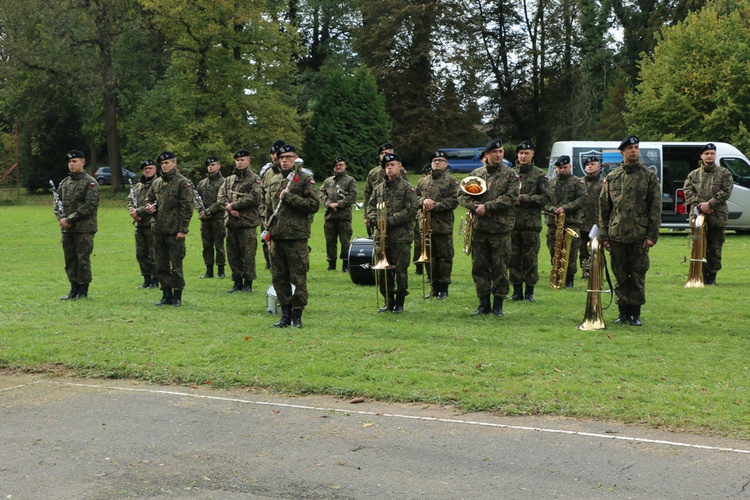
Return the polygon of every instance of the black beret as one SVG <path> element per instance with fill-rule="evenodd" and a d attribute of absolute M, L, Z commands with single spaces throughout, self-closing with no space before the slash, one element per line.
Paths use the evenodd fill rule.
<path fill-rule="evenodd" d="M 528 150 L 534 150 L 534 147 L 531 141 L 527 140 L 525 140 L 520 143 L 517 147 L 517 151 Z"/>
<path fill-rule="evenodd" d="M 66 154 L 66 160 L 69 160 L 75 158 L 80 158 L 85 159 L 85 155 L 82 151 L 78 150 L 72 150 L 67 153 Z"/>
<path fill-rule="evenodd" d="M 271 154 L 278 153 L 280 149 L 286 143 L 282 140 L 276 140 L 272 145 L 270 151 Z"/>
<path fill-rule="evenodd" d="M 708 143 L 700 149 L 699 153 L 701 154 L 706 151 L 711 150 L 716 151 L 717 148 L 716 148 L 715 144 L 711 143 Z"/>
<path fill-rule="evenodd" d="M 155 166 L 155 163 L 150 159 L 149 159 L 142 161 L 139 167 L 140 170 L 143 170 L 145 167 L 150 166 Z"/>
<path fill-rule="evenodd" d="M 346 160 L 342 157 L 337 157 L 332 163 L 332 167 L 335 167 L 337 163 L 341 162 L 345 162 Z"/>
<path fill-rule="evenodd" d="M 634 144 L 639 144 L 639 140 L 636 136 L 632 135 L 631 135 L 623 139 L 623 140 L 618 147 L 618 150 L 622 151 L 624 149 L 628 146 Z"/>
<path fill-rule="evenodd" d="M 278 152 L 280 154 L 291 152 L 296 154 L 297 152 L 296 148 L 293 146 L 288 144 L 284 144 L 279 147 Z"/>
<path fill-rule="evenodd" d="M 234 157 L 235 159 L 243 157 L 248 157 L 250 156 L 250 152 L 246 150 L 243 149 L 238 151 L 234 154 Z"/>
<path fill-rule="evenodd" d="M 562 155 L 555 161 L 554 165 L 557 167 L 565 166 L 571 163 L 570 157 L 566 155 Z"/>
<path fill-rule="evenodd" d="M 428 163 L 424 165 L 421 170 L 424 173 L 431 172 L 432 170 L 431 164 L 429 163 Z"/>
<path fill-rule="evenodd" d="M 211 164 L 212 163 L 216 162 L 220 163 L 220 161 L 217 157 L 213 156 L 209 156 L 205 161 L 205 165 L 207 166 Z"/>
<path fill-rule="evenodd" d="M 401 161 L 401 159 L 397 154 L 393 153 L 388 153 L 383 156 L 383 157 L 381 161 L 381 167 L 385 167 L 387 163 L 394 161 L 402 162 Z"/>
<path fill-rule="evenodd" d="M 435 151 L 429 156 L 430 161 L 434 160 L 436 158 L 446 158 L 446 153 L 442 151 Z"/>
<path fill-rule="evenodd" d="M 385 143 L 381 145 L 380 145 L 378 150 L 378 154 L 379 154 L 386 150 L 393 149 L 395 149 L 394 148 L 393 144 L 389 143 Z"/>
<path fill-rule="evenodd" d="M 584 167 L 588 164 L 594 162 L 601 162 L 601 159 L 597 156 L 593 155 L 584 158 L 583 163 Z"/>
<path fill-rule="evenodd" d="M 487 144 L 484 149 L 485 153 L 495 149 L 502 148 L 503 144 L 502 139 L 499 137 L 494 139 L 488 143 Z"/>
<path fill-rule="evenodd" d="M 158 157 L 158 161 L 161 162 L 165 161 L 165 160 L 177 158 L 174 152 L 168 151 L 163 151 Z"/>

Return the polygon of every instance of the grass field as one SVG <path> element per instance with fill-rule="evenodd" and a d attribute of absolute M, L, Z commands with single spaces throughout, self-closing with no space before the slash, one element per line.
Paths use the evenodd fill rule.
<path fill-rule="evenodd" d="M 449 299 L 442 301 L 421 300 L 421 278 L 412 274 L 404 315 L 376 314 L 375 288 L 354 286 L 346 273 L 326 271 L 321 214 L 316 216 L 311 240 L 310 303 L 303 316 L 304 329 L 272 329 L 275 317 L 266 313 L 266 290 L 271 280 L 258 255 L 259 275 L 252 294 L 226 294 L 230 280 L 197 279 L 203 272 L 197 216 L 193 218 L 185 264 L 186 284 L 182 308 L 155 308 L 160 292 L 138 288 L 141 282 L 134 256 L 133 230 L 123 201 L 104 196 L 92 260 L 94 277 L 89 299 L 75 302 L 57 300 L 67 292 L 59 231 L 51 209 L 51 197 L 24 197 L 19 205 L 1 205 L 3 281 L 0 290 L 0 369 L 72 374 L 81 377 L 132 378 L 156 383 L 242 387 L 297 394 L 314 393 L 457 405 L 466 411 L 489 410 L 504 414 L 549 414 L 617 421 L 675 430 L 685 430 L 750 439 L 750 349 L 748 285 L 750 237 L 728 233 L 719 286 L 702 289 L 684 289 L 688 265 L 682 259 L 691 252 L 685 232 L 663 232 L 651 255 L 643 328 L 615 325 L 616 306 L 604 311 L 608 329 L 602 332 L 582 332 L 576 329 L 584 314 L 586 283 L 579 279 L 574 290 L 555 291 L 548 287 L 549 264 L 543 248 L 536 304 L 506 302 L 504 318 L 468 316 L 477 306 L 468 257 L 457 251 Z M 365 235 L 359 212 L 355 212 L 355 236 Z"/>

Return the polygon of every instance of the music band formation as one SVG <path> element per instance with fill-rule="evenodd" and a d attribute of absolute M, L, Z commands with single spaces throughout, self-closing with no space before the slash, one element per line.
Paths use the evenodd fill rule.
<path fill-rule="evenodd" d="M 448 172 L 448 162 L 443 152 L 434 152 L 414 187 L 391 143 L 379 147 L 380 163 L 366 175 L 363 204 L 357 204 L 358 182 L 346 172 L 346 159 L 339 157 L 332 161 L 333 173 L 318 190 L 295 147 L 278 140 L 270 147 L 272 161 L 254 173 L 248 150 L 236 151 L 234 173 L 224 179 L 218 157 L 205 159 L 207 175 L 195 186 L 178 171 L 176 154 L 167 150 L 157 157 L 161 175 L 152 159 L 140 163 L 141 179 L 131 185 L 127 205 L 135 226 L 136 255 L 145 288 L 161 288 L 162 299 L 154 305 L 180 307 L 185 286 L 182 264 L 186 250 L 185 241 L 194 208 L 200 220 L 205 273 L 199 278 L 225 278 L 228 263 L 233 285 L 227 293 L 252 292 L 257 248 L 260 244 L 282 314 L 273 327 L 302 327 L 302 313 L 308 303 L 309 239 L 313 217 L 323 205 L 327 268 L 334 272 L 340 259 L 342 273 L 350 272 L 349 251 L 352 241 L 352 210 L 364 207 L 364 222 L 372 242 L 371 268 L 384 305 L 377 312 L 400 314 L 409 293 L 408 268 L 413 262 L 422 276 L 422 296 L 439 300 L 448 299 L 454 255 L 454 212 L 458 205 L 466 209 L 459 226 L 464 252 L 471 256 L 471 271 L 479 304 L 471 316 L 490 315 L 502 318 L 504 300 L 535 302 L 534 289 L 539 280 L 538 263 L 543 218 L 548 227 L 547 240 L 551 263 L 550 286 L 559 289 L 572 287 L 579 267 L 588 284 L 588 298 L 581 330 L 604 329 L 601 298 L 606 267 L 604 249 L 609 252 L 619 315 L 615 323 L 642 326 L 641 307 L 645 302 L 645 275 L 649 268 L 649 249 L 657 243 L 661 214 L 661 187 L 655 172 L 640 162 L 638 137 L 629 136 L 619 144 L 624 162 L 602 179 L 600 159 L 594 155 L 584 159 L 585 178 L 573 176 L 571 159 L 564 155 L 554 161 L 556 174 L 551 180 L 534 162 L 534 146 L 529 140 L 518 144 L 515 168 L 505 166 L 503 141 L 498 138 L 486 144 L 482 158 L 484 165 L 459 182 Z M 715 164 L 716 147 L 709 143 L 700 150 L 701 165 L 690 173 L 684 184 L 694 241 L 687 287 L 714 285 L 721 266 L 721 253 L 733 180 L 730 171 Z M 63 301 L 88 297 L 94 236 L 97 230 L 99 183 L 85 171 L 85 154 L 75 149 L 66 154 L 70 174 L 56 190 L 53 181 L 54 209 L 61 228 L 66 273 L 71 286 Z"/>

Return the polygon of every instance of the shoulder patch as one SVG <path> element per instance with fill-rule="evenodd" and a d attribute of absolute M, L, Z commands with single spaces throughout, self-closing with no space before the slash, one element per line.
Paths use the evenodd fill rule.
<path fill-rule="evenodd" d="M 543 178 L 549 180 L 549 177 L 546 173 L 545 175 L 544 173 Z"/>
<path fill-rule="evenodd" d="M 606 184 L 607 183 L 607 179 L 606 178 L 603 180 L 603 184 Z"/>
<path fill-rule="evenodd" d="M 579 183 L 582 184 L 584 184 L 585 180 L 584 182 L 584 179 L 579 179 Z"/>
<path fill-rule="evenodd" d="M 260 178 L 257 179 L 253 182 L 256 184 L 261 184 L 261 182 Z"/>
<path fill-rule="evenodd" d="M 415 188 L 413 187 L 411 187 L 410 190 L 411 192 L 415 192 Z"/>
<path fill-rule="evenodd" d="M 90 182 L 89 181 L 89 186 L 93 187 L 94 186 L 98 184 L 94 181 Z"/>
<path fill-rule="evenodd" d="M 316 184 L 315 180 L 311 178 L 310 183 L 314 185 Z"/>

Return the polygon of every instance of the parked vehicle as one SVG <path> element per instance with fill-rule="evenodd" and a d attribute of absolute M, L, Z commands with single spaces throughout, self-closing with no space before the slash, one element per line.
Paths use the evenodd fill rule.
<path fill-rule="evenodd" d="M 97 181 L 100 185 L 111 185 L 111 172 L 110 167 L 100 167 L 96 172 L 94 176 Z M 136 180 L 137 174 L 122 167 L 122 177 L 125 184 L 127 185 L 129 179 Z"/>
<path fill-rule="evenodd" d="M 484 147 L 475 147 L 473 148 L 440 148 L 439 151 L 444 152 L 448 163 L 448 171 L 458 173 L 469 173 L 475 169 L 485 166 L 480 159 L 480 155 L 484 151 Z M 513 166 L 507 159 L 502 162 L 509 167 Z"/>
<path fill-rule="evenodd" d="M 682 189 L 688 173 L 700 165 L 700 148 L 710 141 L 704 142 L 641 142 L 639 146 L 642 163 L 655 171 L 662 185 L 662 214 L 661 227 L 665 228 L 688 229 L 689 225 L 685 196 Z M 740 232 L 750 232 L 750 160 L 736 148 L 728 143 L 714 142 L 717 148 L 716 163 L 731 170 L 735 183 L 732 194 L 727 203 L 729 211 L 728 229 Z M 619 141 L 563 141 L 554 143 L 550 154 L 549 173 L 550 178 L 555 175 L 554 161 L 562 155 L 570 156 L 573 167 L 573 174 L 580 177 L 585 175 L 582 165 L 583 158 L 596 154 L 602 158 L 602 171 L 604 176 L 622 163 L 622 156 L 618 150 Z"/>

